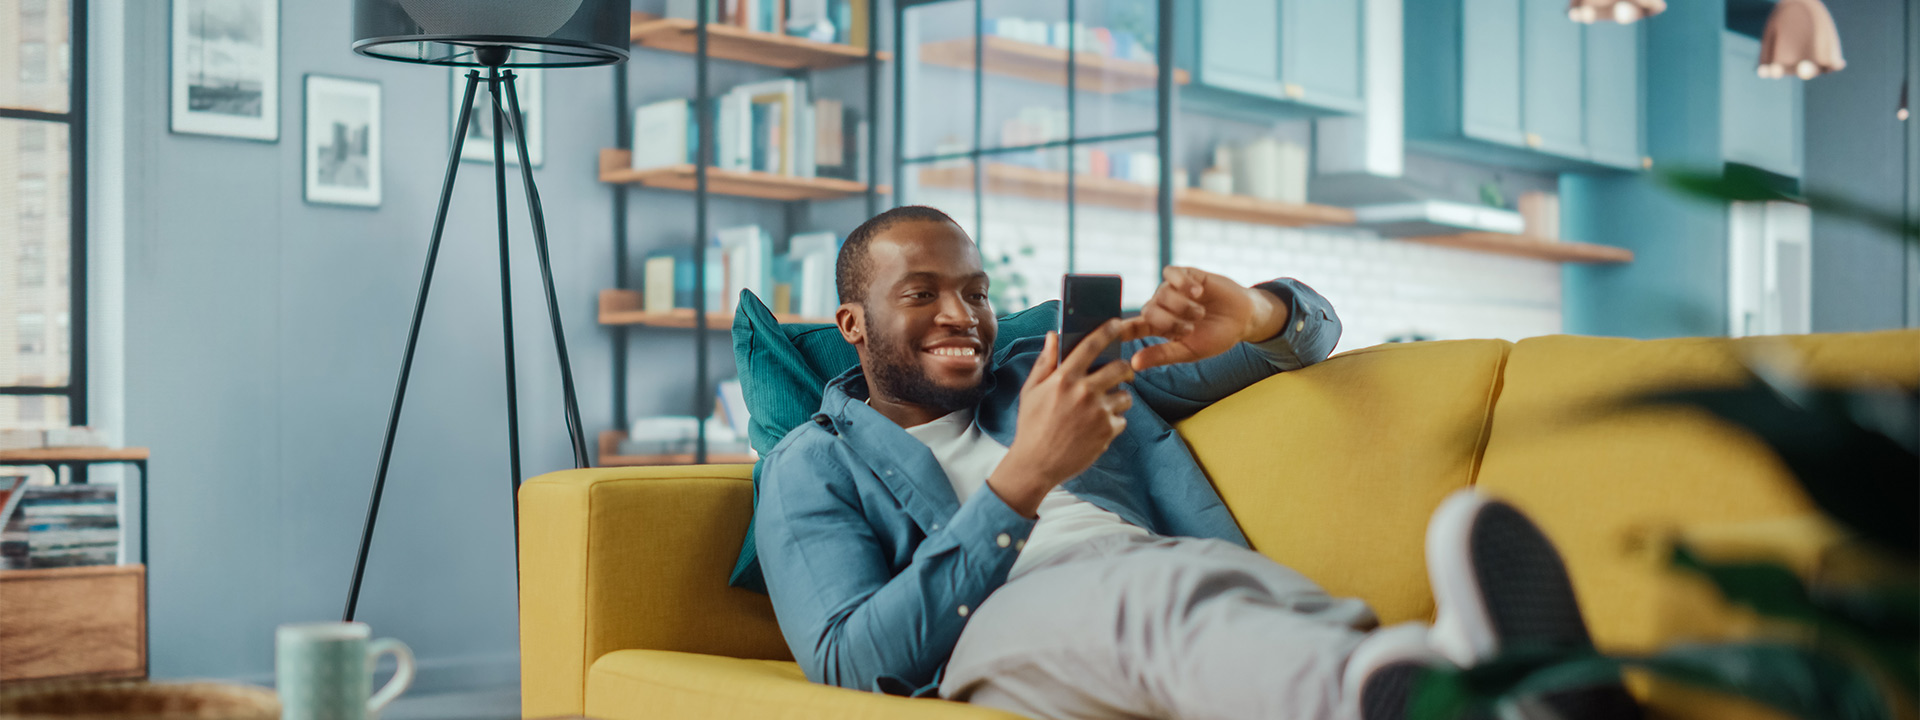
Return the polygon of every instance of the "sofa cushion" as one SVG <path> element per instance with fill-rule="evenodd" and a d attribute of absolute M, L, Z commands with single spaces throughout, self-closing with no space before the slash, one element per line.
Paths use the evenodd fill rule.
<path fill-rule="evenodd" d="M 1366 599 L 1385 623 L 1431 618 L 1433 609 L 1422 549 L 1427 518 L 1447 494 L 1470 484 L 1482 446 L 1509 343 L 1497 340 L 1471 340 L 1377 346 L 1343 353 L 1320 364 L 1270 378 L 1221 401 L 1177 426 L 1256 550 L 1308 576 L 1333 594 Z"/>
<path fill-rule="evenodd" d="M 856 350 L 843 339 L 835 325 L 818 323 L 782 323 L 751 291 L 741 291 L 732 332 L 737 370 L 750 420 L 749 443 L 761 456 L 770 452 L 789 431 L 807 421 L 819 408 L 826 382 L 859 364 Z M 999 317 L 994 356 L 1014 341 L 1058 328 L 1058 301 L 1051 301 Z M 733 585 L 765 593 L 764 580 L 760 572 L 751 523 L 728 581 Z"/>
<path fill-rule="evenodd" d="M 1727 607 L 1703 581 L 1671 573 L 1649 552 L 1665 534 L 1712 532 L 1717 528 L 1800 517 L 1814 511 L 1782 464 L 1759 441 L 1732 425 L 1693 410 L 1674 408 L 1608 412 L 1604 409 L 1634 394 L 1679 387 L 1735 385 L 1744 377 L 1738 354 L 1772 344 L 1793 349 L 1808 380 L 1817 385 L 1877 383 L 1911 388 L 1920 383 L 1920 330 L 1877 333 L 1814 335 L 1734 340 L 1697 338 L 1651 341 L 1565 336 L 1522 340 L 1511 353 L 1478 486 L 1521 507 L 1542 527 L 1565 555 L 1585 613 L 1602 648 L 1629 652 L 1649 650 L 1683 638 L 1710 639 L 1744 635 L 1753 628 L 1753 616 Z"/>
<path fill-rule="evenodd" d="M 603 720 L 650 720 L 654 718 L 749 719 L 772 718 L 834 720 L 882 719 L 969 720 L 1019 720 L 1019 716 L 991 709 L 936 699 L 910 699 L 810 683 L 794 662 L 740 659 L 669 651 L 625 650 L 607 654 L 594 663 L 587 682 L 585 715 Z"/>

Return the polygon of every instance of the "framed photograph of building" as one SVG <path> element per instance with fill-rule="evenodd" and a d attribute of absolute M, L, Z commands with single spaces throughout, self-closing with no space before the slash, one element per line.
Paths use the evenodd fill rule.
<path fill-rule="evenodd" d="M 528 156 L 532 164 L 537 167 L 543 164 L 543 70 L 514 68 L 516 93 L 525 122 Z M 492 106 L 484 71 L 482 81 L 476 91 L 466 141 L 462 147 L 461 159 L 478 162 L 491 162 L 493 156 L 492 141 L 494 136 Z M 452 71 L 449 124 L 450 129 L 457 125 L 460 102 L 464 94 L 466 80 L 464 68 Z M 518 155 L 513 136 L 509 133 L 505 138 L 504 154 L 508 165 L 518 165 Z M 507 107 L 503 97 L 502 108 Z"/>
<path fill-rule="evenodd" d="M 174 132 L 245 138 L 273 142 L 279 138 L 279 0 L 173 0 L 171 18 L 170 129 Z"/>
<path fill-rule="evenodd" d="M 304 196 L 307 202 L 375 207 L 382 202 L 381 87 L 377 82 L 313 75 L 305 76 L 304 168 Z"/>

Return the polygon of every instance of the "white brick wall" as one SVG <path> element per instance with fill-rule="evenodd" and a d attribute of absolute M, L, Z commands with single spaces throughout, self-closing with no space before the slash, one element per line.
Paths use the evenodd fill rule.
<path fill-rule="evenodd" d="M 1384 239 L 1369 231 L 1350 228 L 1294 229 L 1181 216 L 1175 220 L 1174 262 L 1218 272 L 1246 285 L 1281 276 L 1300 279 L 1331 300 L 1345 324 L 1339 350 L 1370 346 L 1394 337 L 1416 334 L 1434 339 L 1501 338 L 1510 340 L 1562 331 L 1561 275 L 1558 263 L 1452 249 Z M 996 196 L 987 198 L 984 233 L 974 233 L 971 196 L 947 191 L 924 191 L 913 201 L 955 211 L 955 219 L 981 242 L 988 257 L 1011 256 L 1011 267 L 1028 279 L 1028 302 L 1058 297 L 1057 277 L 1066 271 L 1066 212 L 1058 203 Z M 1154 214 L 1083 205 L 1077 209 L 1076 224 L 1080 238 L 1075 265 L 1079 272 L 1116 272 L 1126 278 L 1124 303 L 1131 308 L 1143 303 L 1157 283 L 1157 232 Z M 1032 256 L 1019 255 L 1020 247 L 1032 247 Z"/>

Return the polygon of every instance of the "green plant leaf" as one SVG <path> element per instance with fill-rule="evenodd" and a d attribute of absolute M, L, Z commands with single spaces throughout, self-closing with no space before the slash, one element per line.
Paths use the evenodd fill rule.
<path fill-rule="evenodd" d="M 1718 563 L 1702 560 L 1684 545 L 1675 544 L 1671 559 L 1673 566 L 1705 576 L 1730 602 L 1749 608 L 1765 616 L 1794 621 L 1820 632 L 1823 638 L 1840 642 L 1872 659 L 1911 696 L 1920 691 L 1920 624 L 1920 590 L 1909 580 L 1901 585 L 1815 595 L 1790 571 L 1773 563 L 1757 562 Z"/>
<path fill-rule="evenodd" d="M 1537 651 L 1510 653 L 1472 668 L 1426 672 L 1415 688 L 1408 716 L 1413 720 L 1449 720 L 1471 716 L 1492 716 L 1498 703 L 1617 681 L 1623 669 L 1640 668 L 1662 678 L 1706 690 L 1744 697 L 1805 720 L 1887 720 L 1891 713 L 1873 678 L 1839 659 L 1785 643 L 1744 643 L 1736 644 L 1674 646 L 1652 656 L 1607 657 L 1588 651 L 1563 652 L 1555 659 L 1546 659 Z"/>
<path fill-rule="evenodd" d="M 1920 243 L 1920 222 L 1909 222 L 1900 212 L 1889 212 L 1833 194 L 1814 192 L 1795 194 L 1784 192 L 1761 171 L 1734 163 L 1718 173 L 1693 170 L 1663 170 L 1656 174 L 1667 185 L 1697 199 L 1718 202 L 1749 201 L 1783 201 L 1803 203 L 1815 212 L 1825 216 L 1849 218 L 1894 234 L 1909 243 Z"/>

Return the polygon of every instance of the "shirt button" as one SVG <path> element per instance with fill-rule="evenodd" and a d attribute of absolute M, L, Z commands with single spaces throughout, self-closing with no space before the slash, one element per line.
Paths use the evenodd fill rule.
<path fill-rule="evenodd" d="M 1304 319 L 1297 320 L 1293 330 L 1297 333 L 1302 331 L 1304 328 Z"/>
<path fill-rule="evenodd" d="M 937 523 L 931 525 L 930 529 L 933 531 L 937 531 L 941 529 L 941 525 Z"/>
<path fill-rule="evenodd" d="M 1023 550 L 1026 543 L 1024 539 L 1015 542 L 1014 547 L 1015 550 Z"/>
<path fill-rule="evenodd" d="M 958 615 L 963 618 L 969 616 L 970 609 L 965 605 L 960 605 L 957 610 Z"/>
<path fill-rule="evenodd" d="M 1002 548 L 1010 547 L 1011 539 L 1009 535 L 1005 533 L 1001 533 L 996 537 L 995 541 L 998 546 Z"/>

